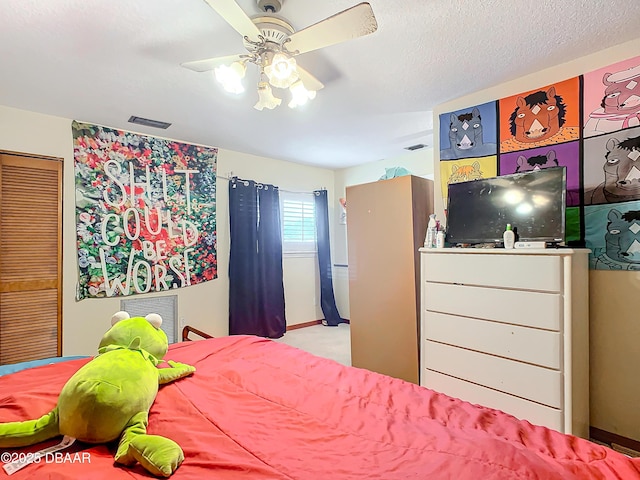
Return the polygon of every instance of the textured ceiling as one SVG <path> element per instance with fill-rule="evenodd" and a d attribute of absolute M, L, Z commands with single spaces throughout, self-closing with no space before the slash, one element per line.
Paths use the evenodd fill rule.
<path fill-rule="evenodd" d="M 432 107 L 474 91 L 526 75 L 639 37 L 640 0 L 455 0 L 369 0 L 379 24 L 376 33 L 299 56 L 298 63 L 326 85 L 303 110 L 291 110 L 284 105 L 272 111 L 252 109 L 258 97 L 251 83 L 257 80 L 257 69 L 248 68 L 243 98 L 224 93 L 208 73 L 196 73 L 179 66 L 183 62 L 244 52 L 241 36 L 202 0 L 0 0 L 0 104 L 7 106 L 288 161 L 337 169 L 404 154 L 403 147 L 419 143 L 432 145 Z M 359 0 L 286 0 L 280 13 L 298 30 L 357 4 Z M 131 114 L 172 123 L 166 131 L 126 123 Z M 248 15 L 259 14 L 255 0 L 237 0 Z"/>

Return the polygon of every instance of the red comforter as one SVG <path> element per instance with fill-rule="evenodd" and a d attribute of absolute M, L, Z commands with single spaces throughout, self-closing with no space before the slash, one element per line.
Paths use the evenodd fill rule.
<path fill-rule="evenodd" d="M 167 436 L 182 445 L 186 459 L 172 479 L 296 479 L 305 480 L 334 479 L 444 479 L 467 480 L 514 479 L 566 480 L 577 479 L 640 479 L 640 462 L 598 445 L 518 420 L 498 411 L 477 407 L 415 385 L 364 370 L 344 366 L 273 341 L 247 336 L 236 336 L 172 345 L 166 358 L 197 366 L 195 375 L 161 387 L 150 414 L 148 433 Z M 62 385 L 86 360 L 73 360 L 0 377 L 0 422 L 36 418 L 53 408 Z M 65 458 L 32 464 L 9 478 L 91 479 L 149 478 L 140 465 L 131 469 L 113 465 L 113 445 L 79 445 L 71 446 Z M 0 468 L 0 478 L 8 478 Z"/>

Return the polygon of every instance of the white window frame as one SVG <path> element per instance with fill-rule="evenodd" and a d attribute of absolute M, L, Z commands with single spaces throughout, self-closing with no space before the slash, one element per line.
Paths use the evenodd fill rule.
<path fill-rule="evenodd" d="M 317 249 L 315 221 L 315 202 L 313 193 L 293 192 L 286 192 L 280 191 L 281 234 L 282 238 L 283 255 L 290 256 L 311 256 L 316 255 Z M 288 231 L 289 235 L 285 236 L 285 231 L 290 224 L 291 220 L 296 220 L 297 213 L 297 219 L 302 220 L 311 218 L 313 230 L 303 228 L 299 233 L 298 238 L 294 240 L 290 239 L 292 232 Z"/>

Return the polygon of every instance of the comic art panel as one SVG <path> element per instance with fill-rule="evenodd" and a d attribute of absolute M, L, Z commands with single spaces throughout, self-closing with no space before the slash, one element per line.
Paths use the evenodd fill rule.
<path fill-rule="evenodd" d="M 640 56 L 620 62 L 593 71 L 584 75 L 584 138 L 610 133 L 629 128 L 640 126 Z"/>
<path fill-rule="evenodd" d="M 576 206 L 580 204 L 580 146 L 579 141 L 565 143 L 547 146 L 523 151 L 501 154 L 499 158 L 499 175 L 503 175 L 559 166 L 566 166 L 567 190 L 567 206 Z"/>
<path fill-rule="evenodd" d="M 596 204 L 616 203 L 640 200 L 640 127 L 637 127 L 608 134 L 588 138 L 584 140 L 584 205 Z"/>
<path fill-rule="evenodd" d="M 576 140 L 580 138 L 580 77 L 570 79 L 499 100 L 499 114 L 500 152 L 508 152 L 528 149 Z"/>
<path fill-rule="evenodd" d="M 569 245 L 584 245 L 584 235 L 582 230 L 581 217 L 581 209 L 578 207 L 567 207 L 565 214 L 565 243 Z"/>
<path fill-rule="evenodd" d="M 440 160 L 447 160 L 483 157 L 497 154 L 497 132 L 496 101 L 447 113 L 440 114 Z"/>
<path fill-rule="evenodd" d="M 640 201 L 634 201 L 614 205 L 608 204 L 585 206 L 585 238 L 587 248 L 591 249 L 590 260 L 590 268 L 601 270 L 640 270 Z"/>
<path fill-rule="evenodd" d="M 497 156 L 490 156 L 488 157 L 456 160 L 454 161 L 446 161 L 440 162 L 440 175 L 443 199 L 446 206 L 448 194 L 448 184 L 493 177 L 497 176 Z"/>

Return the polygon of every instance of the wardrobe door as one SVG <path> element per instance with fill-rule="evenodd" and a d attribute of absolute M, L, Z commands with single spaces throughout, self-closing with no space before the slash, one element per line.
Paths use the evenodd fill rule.
<path fill-rule="evenodd" d="M 57 356 L 61 356 L 61 325 L 62 253 L 61 232 L 62 224 L 62 161 L 58 159 L 42 158 L 0 152 L 0 365 Z"/>

